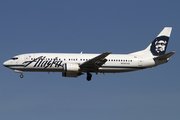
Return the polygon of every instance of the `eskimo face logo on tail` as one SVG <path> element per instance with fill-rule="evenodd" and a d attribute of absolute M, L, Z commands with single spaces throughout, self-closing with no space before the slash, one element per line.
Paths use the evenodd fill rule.
<path fill-rule="evenodd" d="M 168 42 L 161 40 L 160 41 L 156 41 L 155 44 L 156 49 L 155 49 L 157 53 L 165 51 L 166 43 Z"/>
<path fill-rule="evenodd" d="M 160 36 L 162 37 L 158 37 L 152 42 L 151 49 L 150 49 L 153 55 L 156 56 L 162 55 L 165 54 L 166 48 L 168 43 L 169 37 L 165 36 Z"/>

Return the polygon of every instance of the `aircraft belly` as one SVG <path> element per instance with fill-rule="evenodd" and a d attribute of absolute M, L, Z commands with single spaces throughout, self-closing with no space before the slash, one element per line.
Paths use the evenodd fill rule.
<path fill-rule="evenodd" d="M 48 68 L 38 67 L 40 68 L 34 67 L 17 67 L 12 69 L 16 70 L 27 71 L 29 71 L 34 72 L 32 71 L 37 72 L 35 71 L 42 72 L 62 72 L 64 70 L 63 67 L 56 68 L 54 67 Z"/>
<path fill-rule="evenodd" d="M 135 67 L 133 68 L 134 67 L 129 68 L 131 67 L 126 68 L 122 68 L 118 67 L 120 68 L 116 68 L 110 67 L 112 68 L 108 67 L 109 68 L 103 67 L 104 68 L 99 68 L 99 72 L 110 73 L 114 73 L 127 72 L 139 70 L 144 68 Z"/>

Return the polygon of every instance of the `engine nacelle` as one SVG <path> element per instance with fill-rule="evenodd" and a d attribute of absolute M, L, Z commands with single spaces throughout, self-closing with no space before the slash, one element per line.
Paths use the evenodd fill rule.
<path fill-rule="evenodd" d="M 73 72 L 62 72 L 62 76 L 65 77 L 75 77 L 79 76 L 79 73 Z"/>
<path fill-rule="evenodd" d="M 66 63 L 63 65 L 64 71 L 71 72 L 78 72 L 80 68 L 78 64 L 72 64 Z"/>

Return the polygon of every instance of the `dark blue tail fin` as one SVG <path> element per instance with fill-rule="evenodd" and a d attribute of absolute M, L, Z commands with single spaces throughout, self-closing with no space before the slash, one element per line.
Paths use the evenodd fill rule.
<path fill-rule="evenodd" d="M 165 54 L 169 39 L 171 33 L 172 27 L 165 27 L 154 40 L 151 44 L 150 50 L 153 55 L 155 56 L 159 56 Z"/>

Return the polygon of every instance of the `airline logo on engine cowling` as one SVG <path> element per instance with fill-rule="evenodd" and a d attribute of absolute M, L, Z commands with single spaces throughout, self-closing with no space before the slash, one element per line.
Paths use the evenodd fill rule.
<path fill-rule="evenodd" d="M 29 65 L 34 63 L 34 66 L 32 67 L 40 67 L 45 69 L 49 67 L 50 68 L 53 66 L 57 68 L 59 67 L 63 67 L 62 62 L 60 59 L 58 61 L 58 57 L 56 57 L 52 59 L 45 58 L 47 57 L 45 56 L 41 56 L 39 57 L 34 59 L 30 61 L 26 61 L 22 63 L 26 65 L 24 67 L 30 66 Z"/>

